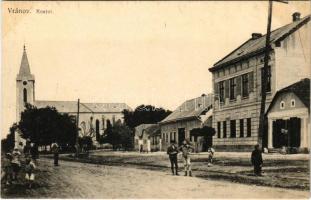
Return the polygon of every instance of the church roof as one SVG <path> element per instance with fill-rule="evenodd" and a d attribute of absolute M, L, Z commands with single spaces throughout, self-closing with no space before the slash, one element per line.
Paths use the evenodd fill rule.
<path fill-rule="evenodd" d="M 209 68 L 209 71 L 213 72 L 214 71 L 222 67 L 226 66 L 235 62 L 237 62 L 242 59 L 247 58 L 252 56 L 263 52 L 265 48 L 266 35 L 264 35 L 256 39 L 252 39 L 254 38 L 249 39 L 236 49 L 234 50 L 226 56 L 216 63 L 215 63 L 213 67 Z M 271 32 L 270 41 L 271 45 L 273 42 L 273 44 L 281 41 L 304 25 L 310 21 L 310 15 L 308 15 L 308 16 L 281 27 Z"/>
<path fill-rule="evenodd" d="M 123 111 L 125 109 L 132 110 L 127 104 L 123 103 L 80 103 L 79 112 L 84 113 L 92 113 L 90 112 L 97 113 L 119 113 Z M 54 107 L 56 108 L 58 112 L 65 113 L 77 113 L 77 101 L 42 101 L 38 100 L 40 101 L 35 101 L 35 106 L 39 108 L 48 107 L 46 106 Z"/>
<path fill-rule="evenodd" d="M 30 69 L 30 68 L 27 56 L 25 44 L 24 46 L 23 53 L 20 67 L 19 72 L 17 76 L 17 79 L 20 80 L 23 78 L 25 78 L 29 80 L 34 80 L 34 76 L 31 74 Z"/>

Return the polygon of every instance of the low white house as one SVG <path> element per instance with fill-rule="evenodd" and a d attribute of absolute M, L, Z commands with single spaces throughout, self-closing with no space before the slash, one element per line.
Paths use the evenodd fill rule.
<path fill-rule="evenodd" d="M 282 89 L 277 92 L 272 101 L 267 111 L 268 123 L 268 149 L 287 147 L 296 148 L 300 151 L 309 151 L 310 129 L 310 79 L 307 78 L 288 86 Z"/>

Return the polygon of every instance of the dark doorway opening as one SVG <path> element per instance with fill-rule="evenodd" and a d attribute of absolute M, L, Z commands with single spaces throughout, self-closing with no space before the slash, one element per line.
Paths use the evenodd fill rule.
<path fill-rule="evenodd" d="M 287 147 L 300 147 L 300 134 L 301 128 L 300 130 L 301 123 L 301 119 L 296 117 L 285 120 L 280 119 L 273 122 L 273 147 L 276 148 L 280 148 L 284 146 Z"/>
<path fill-rule="evenodd" d="M 96 120 L 95 130 L 96 134 L 96 141 L 99 141 L 100 137 L 100 133 L 99 132 L 100 128 L 99 127 L 99 122 L 100 124 L 99 120 Z"/>
<path fill-rule="evenodd" d="M 185 128 L 179 128 L 178 131 L 178 145 L 181 145 L 185 139 Z"/>

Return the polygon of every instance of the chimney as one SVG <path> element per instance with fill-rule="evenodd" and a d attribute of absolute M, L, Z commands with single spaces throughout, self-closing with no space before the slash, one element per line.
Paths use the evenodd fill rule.
<path fill-rule="evenodd" d="M 263 36 L 262 35 L 261 33 L 260 33 L 252 33 L 252 39 L 257 39 Z"/>
<path fill-rule="evenodd" d="M 300 20 L 301 13 L 297 12 L 296 12 L 292 14 L 293 22 Z"/>

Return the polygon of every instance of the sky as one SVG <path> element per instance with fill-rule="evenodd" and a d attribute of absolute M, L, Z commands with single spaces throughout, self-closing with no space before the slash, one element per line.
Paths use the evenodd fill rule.
<path fill-rule="evenodd" d="M 165 2 L 98 2 L 58 2 L 14 2 L 2 1 L 2 38 L 1 87 L 2 91 L 1 106 L 1 134 L 3 138 L 8 132 L 9 128 L 16 119 L 16 78 L 20 65 L 24 44 L 25 44 L 32 74 L 35 74 L 35 95 L 37 100 L 69 100 L 74 101 L 80 98 L 80 102 L 124 102 L 133 108 L 142 104 L 150 104 L 167 109 L 173 110 L 186 100 L 212 92 L 212 76 L 208 70 L 215 63 L 250 38 L 253 32 L 266 33 L 268 2 L 262 1 L 219 1 L 179 2 L 175 1 Z M 273 3 L 273 10 L 272 29 L 277 28 L 291 22 L 293 13 L 297 11 L 302 13 L 302 17 L 310 13 L 310 3 L 306 1 L 290 1 L 289 4 Z M 9 13 L 9 8 L 29 9 L 31 13 Z M 48 14 L 37 13 L 37 9 L 51 11 Z"/>

